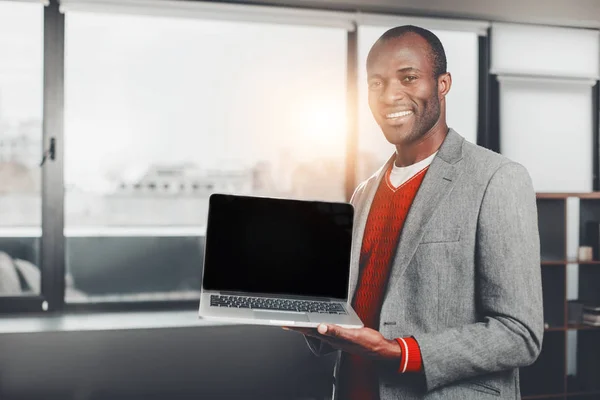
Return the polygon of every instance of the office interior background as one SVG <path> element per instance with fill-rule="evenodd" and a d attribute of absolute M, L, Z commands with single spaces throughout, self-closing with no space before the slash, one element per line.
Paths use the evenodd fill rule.
<path fill-rule="evenodd" d="M 371 117 L 366 100 L 365 60 L 371 45 L 386 29 L 407 23 L 434 30 L 444 44 L 454 84 L 448 98 L 448 124 L 470 141 L 497 151 L 528 167 L 538 196 L 546 327 L 543 352 L 535 364 L 521 370 L 523 397 L 543 399 L 600 399 L 600 328 L 583 323 L 581 305 L 600 306 L 600 259 L 598 239 L 587 227 L 600 220 L 599 154 L 600 4 L 588 1 L 364 0 L 305 0 L 224 2 L 155 0 L 0 0 L 0 347 L 0 399 L 151 399 L 208 398 L 325 399 L 330 394 L 333 357 L 314 358 L 301 336 L 275 328 L 208 323 L 196 319 L 208 195 L 216 191 L 309 199 L 348 200 L 356 185 L 375 171 L 393 152 Z M 592 261 L 579 258 L 580 245 L 594 248 Z"/>

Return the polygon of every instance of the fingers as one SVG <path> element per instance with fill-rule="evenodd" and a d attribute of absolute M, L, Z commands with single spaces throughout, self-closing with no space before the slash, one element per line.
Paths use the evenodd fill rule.
<path fill-rule="evenodd" d="M 316 329 L 315 328 L 297 327 L 293 327 L 283 326 L 282 329 L 292 331 L 298 332 L 303 334 L 315 337 L 319 336 Z"/>
<path fill-rule="evenodd" d="M 338 332 L 335 328 L 340 328 L 333 325 L 320 324 L 317 328 L 298 327 L 288 326 L 282 326 L 282 329 L 292 331 L 294 331 L 315 336 L 318 334 L 333 337 L 338 337 Z"/>
<path fill-rule="evenodd" d="M 348 341 L 354 341 L 356 337 L 356 330 L 343 328 L 339 326 L 335 325 L 330 325 L 320 324 L 317 329 L 319 333 L 325 336 L 337 339 Z"/>
<path fill-rule="evenodd" d="M 294 327 L 286 326 L 281 328 L 285 330 L 295 331 L 300 333 L 332 342 L 349 341 L 356 341 L 357 329 L 348 329 L 335 325 L 320 324 L 317 328 Z"/>

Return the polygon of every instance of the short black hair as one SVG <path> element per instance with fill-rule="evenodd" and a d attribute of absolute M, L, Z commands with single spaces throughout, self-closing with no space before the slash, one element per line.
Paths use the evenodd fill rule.
<path fill-rule="evenodd" d="M 412 25 L 403 25 L 388 30 L 379 38 L 377 42 L 384 42 L 388 40 L 398 38 L 411 33 L 418 35 L 425 39 L 429 45 L 430 49 L 430 56 L 433 66 L 434 77 L 436 78 L 447 72 L 447 61 L 444 48 L 438 37 L 430 31 L 426 29 Z"/>

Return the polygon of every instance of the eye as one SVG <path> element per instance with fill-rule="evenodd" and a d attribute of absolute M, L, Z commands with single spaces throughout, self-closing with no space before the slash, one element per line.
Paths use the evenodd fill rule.
<path fill-rule="evenodd" d="M 382 82 L 380 81 L 373 81 L 369 84 L 369 88 L 373 90 L 376 89 L 380 88 L 382 86 Z"/>
<path fill-rule="evenodd" d="M 417 77 L 413 75 L 409 75 L 404 78 L 404 81 L 410 83 L 418 79 L 417 78 Z"/>

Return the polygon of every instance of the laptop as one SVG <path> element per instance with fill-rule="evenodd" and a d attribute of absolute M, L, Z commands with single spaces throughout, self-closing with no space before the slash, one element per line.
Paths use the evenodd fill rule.
<path fill-rule="evenodd" d="M 317 327 L 320 323 L 333 324 L 348 328 L 361 328 L 363 324 L 352 308 L 348 299 L 352 234 L 354 210 L 352 205 L 347 203 L 299 200 L 214 193 L 209 199 L 199 314 L 201 318 L 244 324 L 308 327 Z"/>

